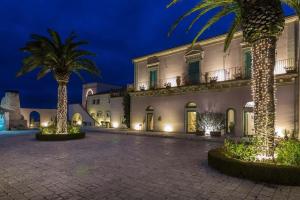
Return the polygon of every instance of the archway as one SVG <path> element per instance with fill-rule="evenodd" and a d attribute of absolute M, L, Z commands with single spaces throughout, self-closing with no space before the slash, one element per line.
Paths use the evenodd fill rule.
<path fill-rule="evenodd" d="M 146 109 L 146 131 L 153 131 L 154 129 L 154 108 L 152 106 L 148 106 Z"/>
<path fill-rule="evenodd" d="M 82 119 L 83 119 L 81 115 L 82 114 L 76 113 L 75 113 L 72 118 L 72 124 L 76 126 L 81 126 L 83 122 Z"/>
<path fill-rule="evenodd" d="M 40 126 L 40 113 L 36 111 L 32 111 L 29 116 L 30 124 L 30 128 L 39 128 Z"/>
<path fill-rule="evenodd" d="M 190 102 L 186 104 L 185 109 L 185 118 L 186 120 L 185 125 L 187 134 L 188 133 L 196 133 L 197 131 L 197 104 L 193 102 Z"/>
<path fill-rule="evenodd" d="M 254 123 L 254 111 L 253 113 L 254 106 L 254 102 L 248 102 L 245 106 L 243 110 L 243 122 L 244 134 L 248 136 L 254 135 L 255 134 Z"/>
<path fill-rule="evenodd" d="M 0 112 L 0 131 L 1 131 L 5 130 L 6 126 L 5 128 L 5 117 L 4 113 L 1 114 Z"/>

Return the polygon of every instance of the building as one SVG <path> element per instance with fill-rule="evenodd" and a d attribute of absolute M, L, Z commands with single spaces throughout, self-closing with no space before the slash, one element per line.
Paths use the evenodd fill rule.
<path fill-rule="evenodd" d="M 5 92 L 5 96 L 2 98 L 0 108 L 0 131 L 5 130 L 12 130 L 17 129 L 38 128 L 42 126 L 46 127 L 55 122 L 56 114 L 56 109 L 47 109 L 25 108 L 21 108 L 20 103 L 20 96 L 18 91 L 9 90 Z"/>
<path fill-rule="evenodd" d="M 199 131 L 197 120 L 199 114 L 207 112 L 222 113 L 226 116 L 226 127 L 222 132 L 232 132 L 237 136 L 254 135 L 253 106 L 250 83 L 251 73 L 251 48 L 243 41 L 242 32 L 236 33 L 229 49 L 226 53 L 223 52 L 225 35 L 220 36 L 201 41 L 192 48 L 190 44 L 159 52 L 133 59 L 134 67 L 134 85 L 135 91 L 131 93 L 131 126 L 137 130 L 178 132 L 185 133 L 195 133 Z M 299 22 L 296 17 L 286 17 L 285 30 L 278 40 L 275 72 L 277 84 L 276 131 L 279 136 L 288 132 L 298 132 L 299 116 L 299 91 L 298 70 L 296 56 L 298 46 Z M 203 130 L 207 132 L 212 130 Z"/>
<path fill-rule="evenodd" d="M 97 126 L 106 128 L 115 127 L 115 128 L 120 127 L 123 123 L 124 114 L 123 113 L 123 102 L 124 90 L 118 86 L 100 83 L 92 83 L 83 85 L 82 92 L 82 104 L 75 104 L 69 105 L 69 117 L 70 121 L 74 124 L 86 126 Z"/>

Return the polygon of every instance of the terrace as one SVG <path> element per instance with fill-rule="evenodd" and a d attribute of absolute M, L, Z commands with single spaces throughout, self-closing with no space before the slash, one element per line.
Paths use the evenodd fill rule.
<path fill-rule="evenodd" d="M 239 66 L 241 67 L 234 67 L 205 72 L 201 74 L 200 80 L 196 80 L 191 78 L 187 75 L 172 77 L 157 80 L 157 82 L 155 83 L 149 81 L 137 82 L 135 90 L 138 91 L 157 90 L 155 89 L 172 88 L 186 86 L 192 86 L 212 84 L 222 82 L 248 80 L 251 78 L 251 70 L 245 70 L 245 67 Z M 277 60 L 275 66 L 274 73 L 276 76 L 291 75 L 295 75 L 297 72 L 297 65 L 295 59 L 291 58 L 289 59 L 281 60 Z"/>

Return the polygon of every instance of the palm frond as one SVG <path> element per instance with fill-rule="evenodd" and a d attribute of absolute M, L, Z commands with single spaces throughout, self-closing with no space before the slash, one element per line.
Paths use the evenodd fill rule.
<path fill-rule="evenodd" d="M 45 76 L 51 71 L 49 67 L 45 66 L 45 68 L 44 66 L 38 74 L 37 77 L 38 80 L 44 77 Z"/>
<path fill-rule="evenodd" d="M 295 10 L 295 11 L 299 18 L 300 16 L 300 0 L 282 0 L 280 1 L 286 4 Z"/>
<path fill-rule="evenodd" d="M 234 36 L 234 35 L 238 30 L 240 26 L 241 22 L 241 16 L 238 14 L 234 20 L 234 21 L 231 27 L 230 28 L 229 32 L 227 34 L 224 45 L 224 52 L 226 52 L 227 51 Z"/>

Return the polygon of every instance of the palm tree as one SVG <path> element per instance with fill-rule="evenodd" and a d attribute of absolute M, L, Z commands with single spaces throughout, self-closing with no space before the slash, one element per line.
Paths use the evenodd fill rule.
<path fill-rule="evenodd" d="M 58 84 L 57 120 L 57 127 L 56 134 L 67 134 L 67 86 L 71 74 L 73 73 L 77 75 L 82 79 L 83 79 L 79 71 L 83 70 L 98 76 L 100 72 L 96 65 L 92 60 L 87 57 L 96 55 L 86 50 L 79 49 L 79 47 L 88 43 L 85 41 L 76 41 L 76 36 L 73 32 L 66 38 L 64 42 L 56 31 L 49 29 L 48 31 L 50 38 L 32 33 L 31 40 L 26 43 L 25 47 L 20 49 L 28 54 L 23 60 L 23 65 L 21 69 L 17 74 L 18 77 L 36 69 L 40 69 L 36 79 L 40 79 L 49 73 L 52 73 Z"/>
<path fill-rule="evenodd" d="M 202 0 L 191 9 L 180 17 L 173 25 L 169 34 L 173 32 L 181 21 L 194 13 L 195 17 L 187 29 L 188 32 L 205 14 L 213 10 L 215 13 L 199 31 L 193 41 L 193 45 L 205 31 L 222 18 L 229 15 L 234 15 L 234 19 L 226 38 L 224 47 L 224 51 L 227 50 L 233 38 L 235 32 L 241 29 L 243 33 L 244 40 L 252 47 L 252 58 L 253 62 L 252 71 L 252 93 L 255 106 L 254 109 L 254 119 L 255 131 L 257 135 L 262 137 L 265 155 L 273 155 L 274 145 L 275 119 L 275 105 L 274 78 L 275 54 L 277 39 L 284 29 L 284 17 L 281 3 L 285 3 L 294 8 L 299 17 L 300 13 L 300 0 Z M 180 0 L 172 0 L 168 7 L 177 4 Z"/>

